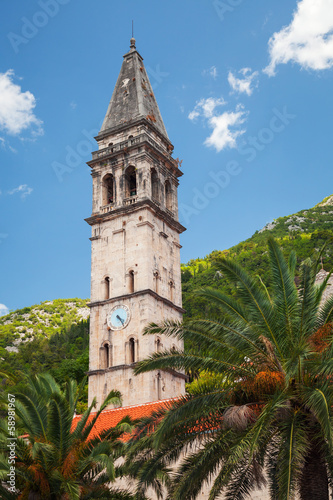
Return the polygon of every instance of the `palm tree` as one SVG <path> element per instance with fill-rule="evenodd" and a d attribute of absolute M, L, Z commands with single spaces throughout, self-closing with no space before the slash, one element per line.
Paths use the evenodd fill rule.
<path fill-rule="evenodd" d="M 9 491 L 5 486 L 9 469 L 7 449 L 8 439 L 7 423 L 2 422 L 0 431 L 2 455 L 0 457 L 0 480 L 4 481 L 0 489 L 0 497 L 6 499 L 62 500 L 77 499 L 98 499 L 130 500 L 134 498 L 129 492 L 109 487 L 118 474 L 115 462 L 123 453 L 124 443 L 118 438 L 132 429 L 130 421 L 126 418 L 117 427 L 105 430 L 95 437 L 91 432 L 104 408 L 110 404 L 121 404 L 120 392 L 114 391 L 110 393 L 98 411 L 92 415 L 94 401 L 75 426 L 73 420 L 77 403 L 84 385 L 85 380 L 78 391 L 75 380 L 68 381 L 63 392 L 52 377 L 47 374 L 28 379 L 25 393 L 15 394 L 15 410 L 17 419 L 16 446 L 16 492 Z"/>
<path fill-rule="evenodd" d="M 144 484 L 157 468 L 179 460 L 185 451 L 185 458 L 178 462 L 168 497 L 175 500 L 191 500 L 197 497 L 205 481 L 211 481 L 209 500 L 217 498 L 223 490 L 226 499 L 245 499 L 255 487 L 260 487 L 267 482 L 272 500 L 291 500 L 297 495 L 303 500 L 328 500 L 333 478 L 333 438 L 332 434 L 333 378 L 333 337 L 330 322 L 333 316 L 333 295 L 322 304 L 322 296 L 330 274 L 321 285 L 316 285 L 315 280 L 318 264 L 306 261 L 301 264 L 298 289 L 295 283 L 296 256 L 293 252 L 287 262 L 276 242 L 271 238 L 268 243 L 270 261 L 271 281 L 267 289 L 260 279 L 250 277 L 239 265 L 226 257 L 219 261 L 218 268 L 232 288 L 232 294 L 226 295 L 215 289 L 207 289 L 197 292 L 216 306 L 216 316 L 209 318 L 187 320 L 183 324 L 167 321 L 162 324 L 150 324 L 144 333 L 176 336 L 192 347 L 190 353 L 172 350 L 154 354 L 136 366 L 136 373 L 159 369 L 171 369 L 195 372 L 204 370 L 212 375 L 195 384 L 194 389 L 141 423 L 132 447 L 140 447 L 138 438 L 146 440 L 146 461 L 140 466 L 144 445 L 132 460 L 136 460 L 140 471 L 140 484 Z"/>

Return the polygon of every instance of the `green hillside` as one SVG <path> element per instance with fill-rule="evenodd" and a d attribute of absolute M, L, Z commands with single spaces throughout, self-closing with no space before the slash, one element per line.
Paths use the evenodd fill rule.
<path fill-rule="evenodd" d="M 89 316 L 88 300 L 76 299 L 60 299 L 46 302 L 12 312 L 0 318 L 0 349 L 1 369 L 16 374 L 20 371 L 28 373 L 36 373 L 49 370 L 61 382 L 66 376 L 73 377 L 80 381 L 88 369 Z"/>
<path fill-rule="evenodd" d="M 303 260 L 316 254 L 326 242 L 327 245 L 323 255 L 323 268 L 329 272 L 333 267 L 333 251 L 332 247 L 333 237 L 333 195 L 326 198 L 313 208 L 302 210 L 295 214 L 278 218 L 267 225 L 248 239 L 226 250 L 221 251 L 215 250 L 204 258 L 194 259 L 182 267 L 183 303 L 188 315 L 193 316 L 201 314 L 204 306 L 207 313 L 207 306 L 192 297 L 191 292 L 199 287 L 211 286 L 226 290 L 223 278 L 214 267 L 214 262 L 218 260 L 220 256 L 228 256 L 240 263 L 252 274 L 260 276 L 264 283 L 268 283 L 268 258 L 266 245 L 267 237 L 272 236 L 278 240 L 286 255 L 295 250 L 297 254 L 298 264 Z"/>
<path fill-rule="evenodd" d="M 89 315 L 88 300 L 76 299 L 58 299 L 18 310 L 0 318 L 0 350 L 1 368 L 15 374 L 21 371 L 28 373 L 35 373 L 49 370 L 60 382 L 67 376 L 81 380 L 88 368 Z M 247 240 L 227 250 L 216 250 L 204 258 L 191 260 L 188 264 L 182 266 L 183 297 L 184 307 L 190 317 L 210 312 L 208 305 L 192 295 L 194 290 L 204 286 L 211 286 L 226 290 L 226 285 L 223 278 L 213 265 L 222 254 L 230 256 L 239 262 L 249 271 L 267 283 L 268 279 L 268 260 L 266 244 L 267 236 L 272 235 L 278 240 L 287 254 L 293 249 L 297 251 L 298 263 L 310 256 L 317 253 L 324 243 L 328 243 L 323 256 L 323 265 L 326 270 L 333 268 L 333 255 L 331 242 L 333 242 L 333 195 L 314 207 L 289 216 L 281 217 L 273 221 Z"/>

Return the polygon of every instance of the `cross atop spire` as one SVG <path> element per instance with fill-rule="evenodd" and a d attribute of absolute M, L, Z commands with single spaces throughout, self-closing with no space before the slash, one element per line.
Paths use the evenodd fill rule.
<path fill-rule="evenodd" d="M 130 48 L 129 52 L 125 54 L 121 69 L 109 105 L 107 112 L 100 131 L 100 135 L 124 125 L 132 126 L 135 122 L 143 120 L 165 138 L 169 142 L 168 136 L 155 98 L 149 78 L 143 63 L 143 59 L 136 49 L 136 39 L 132 36 L 130 43 Z"/>

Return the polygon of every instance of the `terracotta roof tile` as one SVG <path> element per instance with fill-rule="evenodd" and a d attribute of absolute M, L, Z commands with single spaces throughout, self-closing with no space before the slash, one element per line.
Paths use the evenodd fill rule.
<path fill-rule="evenodd" d="M 125 416 L 129 416 L 133 420 L 134 420 L 151 415 L 153 412 L 165 406 L 170 402 L 174 401 L 174 399 L 167 399 L 143 404 L 117 408 L 103 411 L 100 415 L 91 432 L 88 438 L 93 438 L 99 436 L 104 430 L 115 427 Z M 73 427 L 74 429 L 81 418 L 81 415 L 77 415 L 73 420 Z M 96 411 L 90 415 L 88 422 L 96 415 Z"/>

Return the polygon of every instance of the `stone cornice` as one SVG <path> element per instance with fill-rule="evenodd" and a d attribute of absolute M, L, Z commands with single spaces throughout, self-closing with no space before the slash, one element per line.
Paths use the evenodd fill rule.
<path fill-rule="evenodd" d="M 136 363 L 138 362 L 127 365 L 125 364 L 113 366 L 106 369 L 103 369 L 91 370 L 85 373 L 89 376 L 94 375 L 106 374 L 105 373 L 121 370 L 127 370 L 132 369 L 138 364 Z M 172 369 L 161 369 L 163 370 L 158 370 L 160 371 L 169 373 L 186 381 L 188 381 L 188 376 L 182 373 Z"/>
<path fill-rule="evenodd" d="M 108 304 L 112 304 L 112 303 L 121 301 L 142 295 L 147 295 L 147 294 L 151 296 L 157 300 L 162 302 L 182 314 L 185 314 L 186 311 L 183 308 L 176 305 L 173 302 L 166 298 L 161 296 L 152 290 L 150 289 L 146 289 L 131 293 L 125 294 L 109 299 L 100 301 L 90 302 L 88 305 L 90 308 L 102 305 Z"/>
<path fill-rule="evenodd" d="M 165 142 L 169 145 L 173 147 L 171 141 L 166 137 L 149 121 L 145 118 L 141 118 L 139 119 L 130 121 L 125 124 L 116 126 L 112 128 L 106 130 L 101 133 L 101 132 L 96 136 L 94 138 L 97 142 L 111 135 L 117 134 L 127 129 L 143 124 L 153 131 Z"/>
<path fill-rule="evenodd" d="M 153 211 L 153 213 L 168 224 L 168 225 L 179 233 L 183 232 L 187 229 L 183 226 L 170 215 L 151 200 L 148 198 L 146 198 L 129 205 L 125 205 L 118 207 L 111 211 L 106 213 L 97 213 L 85 219 L 88 224 L 92 226 L 99 223 L 119 217 L 119 215 L 123 215 L 130 214 L 143 208 L 147 208 Z"/>

